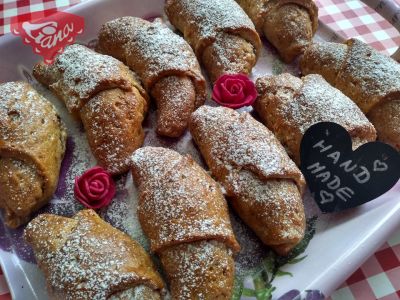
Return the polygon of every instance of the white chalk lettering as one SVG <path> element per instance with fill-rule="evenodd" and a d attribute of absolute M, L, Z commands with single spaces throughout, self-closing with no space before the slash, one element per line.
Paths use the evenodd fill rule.
<path fill-rule="evenodd" d="M 333 163 L 335 164 L 339 161 L 340 157 L 340 152 L 336 151 L 326 156 L 333 159 Z"/>
<path fill-rule="evenodd" d="M 352 172 L 357 166 L 357 164 L 356 164 L 352 166 L 351 167 L 352 161 L 353 160 L 350 160 L 346 161 L 340 164 L 339 166 L 343 168 L 344 166 L 344 171 L 348 172 Z"/>
<path fill-rule="evenodd" d="M 369 181 L 370 177 L 370 173 L 367 168 L 366 168 L 363 166 L 361 166 L 362 171 L 361 172 L 357 174 L 353 174 L 353 176 L 356 180 L 358 183 L 363 184 Z"/>
<path fill-rule="evenodd" d="M 377 171 L 381 172 L 389 170 L 388 169 L 388 165 L 385 163 L 379 160 L 375 160 L 373 166 L 373 171 L 375 172 L 379 172 Z"/>
<path fill-rule="evenodd" d="M 326 146 L 325 148 L 324 143 L 326 141 L 322 140 L 321 141 L 314 145 L 313 148 L 321 148 L 320 152 L 322 153 L 327 151 L 328 150 L 332 148 L 332 145 Z"/>
<path fill-rule="evenodd" d="M 350 200 L 353 195 L 354 195 L 354 191 L 351 189 L 347 187 L 342 187 L 336 191 L 336 196 L 338 197 L 345 202 L 348 200 Z"/>
<path fill-rule="evenodd" d="M 327 167 L 323 166 L 320 166 L 320 163 L 318 162 L 316 163 L 315 163 L 307 167 L 308 170 L 314 170 L 310 172 L 313 174 L 318 173 L 322 171 Z"/>
<path fill-rule="evenodd" d="M 327 187 L 332 190 L 335 190 L 339 188 L 341 184 L 341 181 L 339 177 L 335 175 L 334 174 L 334 179 L 327 184 Z"/>
<path fill-rule="evenodd" d="M 324 204 L 332 202 L 334 199 L 334 195 L 331 193 L 324 191 L 326 190 L 321 190 L 320 193 L 321 200 L 321 204 Z"/>
<path fill-rule="evenodd" d="M 316 174 L 316 178 L 322 178 L 321 181 L 321 182 L 325 182 L 329 180 L 331 176 L 331 173 L 328 171 L 326 171 L 321 173 L 317 175 Z"/>

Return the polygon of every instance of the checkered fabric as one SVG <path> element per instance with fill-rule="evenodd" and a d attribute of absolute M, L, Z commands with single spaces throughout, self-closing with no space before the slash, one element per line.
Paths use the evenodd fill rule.
<path fill-rule="evenodd" d="M 10 26 L 11 18 L 15 16 L 22 17 L 30 14 L 36 12 L 42 12 L 43 16 L 41 17 L 46 17 L 58 11 L 81 2 L 83 0 L 0 0 L 0 35 L 10 32 Z"/>
<path fill-rule="evenodd" d="M 372 9 L 367 6 L 363 3 L 357 0 L 343 1 L 345 0 L 317 0 L 319 8 L 319 19 L 325 24 L 344 37 L 352 37 L 357 38 L 372 46 L 376 49 L 384 53 L 391 55 L 397 50 L 400 44 L 400 33 L 387 21 Z M 392 0 L 394 1 L 400 4 L 400 0 Z"/>
<path fill-rule="evenodd" d="M 400 300 L 400 230 L 388 241 L 351 276 L 333 294 L 329 299 L 334 300 Z M 366 42 L 378 50 L 388 54 L 393 54 L 400 44 L 400 33 L 378 14 L 358 0 L 315 0 L 320 8 L 319 15 L 321 21 L 329 26 L 335 31 L 344 37 L 356 37 Z M 47 16 L 59 10 L 86 0 L 0 0 L 0 35 L 10 32 L 10 21 L 11 17 L 37 12 L 43 12 L 43 16 Z M 11 300 L 4 277 L 0 270 L 0 300 Z M 400 0 L 393 0 L 398 2 L 400 5 Z"/>
<path fill-rule="evenodd" d="M 334 292 L 330 299 L 333 300 L 352 300 L 356 299 L 365 300 L 373 300 L 377 299 L 382 300 L 396 300 L 400 299 L 400 231 L 399 231 L 390 239 L 353 274 L 343 284 L 339 289 Z"/>

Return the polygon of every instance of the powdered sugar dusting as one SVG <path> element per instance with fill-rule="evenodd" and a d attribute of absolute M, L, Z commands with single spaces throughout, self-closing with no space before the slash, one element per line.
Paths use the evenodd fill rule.
<path fill-rule="evenodd" d="M 290 180 L 283 181 L 279 180 L 270 180 L 266 181 L 260 180 L 257 176 L 250 172 L 246 171 L 242 171 L 233 176 L 231 175 L 226 179 L 232 186 L 232 193 L 240 198 L 243 205 L 253 206 L 255 202 L 263 204 L 266 209 L 260 210 L 255 214 L 261 220 L 267 220 L 268 224 L 265 229 L 265 235 L 274 236 L 275 242 L 279 241 L 294 240 L 301 238 L 304 232 L 303 223 L 304 225 L 304 216 L 302 204 L 300 200 L 300 194 L 297 189 Z"/>
<path fill-rule="evenodd" d="M 147 109 L 147 105 L 146 101 L 138 92 L 126 93 L 118 89 L 105 91 L 101 94 L 91 99 L 82 109 L 80 114 L 95 156 L 97 157 L 99 164 L 112 174 L 120 174 L 129 171 L 129 158 L 132 152 L 142 145 L 144 137 L 142 129 L 142 121 L 144 120 Z"/>
<path fill-rule="evenodd" d="M 210 148 L 210 154 L 213 160 L 213 164 L 208 165 L 216 165 L 215 169 L 212 173 L 222 172 L 228 174 L 235 170 L 248 169 L 258 173 L 262 177 L 268 178 L 270 177 L 285 178 L 285 174 L 293 173 L 300 177 L 300 172 L 284 151 L 282 147 L 270 131 L 261 124 L 253 119 L 248 113 L 239 114 L 233 110 L 221 107 L 215 108 L 204 106 L 196 111 L 192 116 L 193 127 L 197 129 L 191 131 L 200 142 L 197 144 L 207 143 Z"/>
<path fill-rule="evenodd" d="M 56 186 L 58 171 L 65 148 L 65 129 L 54 107 L 28 84 L 23 82 L 11 82 L 0 85 L 0 157 L 1 165 L 0 184 L 5 190 L 0 197 L 0 206 L 6 210 L 6 221 L 9 226 L 16 227 L 26 222 L 31 214 L 45 204 Z"/>
<path fill-rule="evenodd" d="M 35 67 L 34 74 L 42 82 L 49 86 L 65 103 L 69 111 L 80 116 L 88 135 L 94 154 L 100 165 L 113 174 L 119 174 L 127 171 L 130 154 L 141 145 L 143 138 L 141 126 L 147 107 L 146 96 L 135 76 L 127 67 L 113 57 L 99 54 L 81 45 L 68 46 L 64 53 L 58 56 L 53 65 L 48 66 L 40 64 Z"/>
<path fill-rule="evenodd" d="M 366 114 L 377 103 L 381 101 L 392 93 L 400 94 L 400 64 L 391 58 L 380 53 L 362 42 L 355 39 L 352 39 L 347 42 L 348 48 L 348 53 L 338 78 L 338 82 L 342 87 L 346 81 L 348 84 L 346 94 L 352 98 Z"/>
<path fill-rule="evenodd" d="M 66 230 L 57 233 L 49 231 L 50 235 L 48 240 L 39 240 L 35 246 L 37 259 L 47 271 L 47 279 L 53 291 L 57 293 L 62 292 L 65 299 L 95 299 L 102 300 L 107 298 L 116 287 L 123 285 L 130 285 L 140 279 L 140 275 L 128 271 L 125 267 L 130 258 L 125 254 L 132 253 L 125 241 L 109 233 L 103 234 L 100 240 L 94 232 L 106 229 L 100 225 L 80 217 L 70 220 L 61 220 L 54 217 L 50 219 L 43 218 L 28 224 L 27 231 L 30 236 L 43 236 L 43 230 L 54 228 L 55 225 Z"/>
<path fill-rule="evenodd" d="M 329 83 L 337 87 L 357 104 L 364 113 L 369 113 L 374 106 L 389 97 L 389 101 L 399 97 L 400 89 L 400 65 L 395 60 L 380 53 L 364 43 L 356 39 L 349 39 L 346 44 L 330 43 L 325 42 L 313 45 L 307 50 L 301 64 L 302 68 L 305 73 L 321 73 Z"/>
<path fill-rule="evenodd" d="M 258 32 L 261 34 L 263 25 L 265 21 L 264 19 L 266 14 L 268 11 L 266 5 L 269 1 L 267 0 L 257 0 L 253 1 L 245 0 L 236 0 L 236 1 L 242 8 L 251 19 L 255 26 Z"/>
<path fill-rule="evenodd" d="M 176 13 L 179 19 L 188 18 L 188 22 L 198 33 L 199 40 L 196 40 L 189 38 L 192 48 L 197 49 L 198 45 L 196 44 L 209 39 L 214 40 L 219 33 L 226 30 L 232 32 L 244 28 L 251 30 L 255 30 L 253 23 L 243 10 L 235 1 L 227 0 L 172 0 L 167 2 L 167 14 L 170 14 L 172 19 L 174 19 Z M 175 6 L 179 8 L 179 11 L 168 11 L 170 10 L 169 6 Z M 197 55 L 201 54 L 196 51 Z"/>
<path fill-rule="evenodd" d="M 229 294 L 229 282 L 232 278 L 234 273 L 234 264 L 232 256 L 232 251 L 223 244 L 213 240 L 209 240 L 186 244 L 183 244 L 167 250 L 161 254 L 161 259 L 166 269 L 168 269 L 168 274 L 171 284 L 173 296 L 177 299 L 200 299 L 204 300 L 209 299 L 220 299 L 218 296 L 225 300 L 224 295 Z"/>
<path fill-rule="evenodd" d="M 53 120 L 51 113 L 56 117 L 57 113 L 54 108 L 47 103 L 47 100 L 30 87 L 27 83 L 21 82 L 7 82 L 9 83 L 0 84 L 0 121 L 3 126 L 0 127 L 0 137 L 6 142 L 13 143 L 16 148 L 25 144 L 29 141 L 30 145 L 37 143 L 40 136 L 37 135 L 38 131 L 31 131 L 23 130 L 19 127 L 21 126 L 34 129 L 41 125 L 45 125 L 51 121 L 44 117 L 43 116 L 43 109 L 50 110 L 49 117 Z M 12 125 L 8 127 L 7 122 Z M 24 124 L 20 124 L 22 120 Z"/>
<path fill-rule="evenodd" d="M 157 103 L 158 111 L 158 117 L 157 132 L 162 135 L 173 137 L 181 136 L 186 129 L 187 128 L 191 113 L 195 110 L 196 100 L 195 88 L 190 78 L 175 76 L 169 76 L 161 79 L 155 85 L 152 90 L 152 95 Z"/>
<path fill-rule="evenodd" d="M 27 84 L 22 82 L 9 82 L 0 85 L 0 125 L 0 136 L 4 144 L 8 144 L 14 148 L 24 148 L 24 145 L 29 141 L 30 145 L 39 142 L 38 139 L 37 131 L 33 131 L 23 130 L 22 126 L 29 128 L 35 129 L 40 121 L 46 122 L 46 119 L 42 117 L 42 112 L 43 104 L 46 100 L 33 90 L 29 90 Z M 22 120 L 24 124 L 21 123 Z"/>
<path fill-rule="evenodd" d="M 15 227 L 28 221 L 30 214 L 41 201 L 44 205 L 43 200 L 45 178 L 41 176 L 34 164 L 11 158 L 6 158 L 0 157 L 0 189 L 2 192 L 0 195 L 0 207 L 4 209 L 5 213 L 5 218 L 7 225 Z M 18 182 L 14 181 L 17 177 Z"/>
<path fill-rule="evenodd" d="M 161 298 L 160 294 L 155 292 L 148 287 L 144 285 L 141 285 L 134 288 L 128 289 L 124 291 L 111 296 L 106 300 L 157 300 L 161 299 Z"/>
<path fill-rule="evenodd" d="M 176 34 L 159 19 L 152 22 L 133 17 L 122 17 L 103 24 L 99 37 L 99 47 L 100 51 L 113 55 L 123 61 L 139 75 L 145 88 L 155 99 L 159 108 L 159 122 L 157 126 L 157 132 L 162 135 L 172 137 L 180 136 L 186 128 L 189 115 L 195 108 L 204 103 L 205 97 L 205 82 L 195 55 L 190 47 L 183 38 Z M 175 95 L 170 95 L 175 92 L 180 92 Z"/>
<path fill-rule="evenodd" d="M 304 180 L 300 172 L 270 131 L 256 121 L 247 113 L 240 114 L 233 110 L 220 107 L 214 108 L 203 106 L 196 111 L 192 117 L 191 132 L 200 148 L 213 174 L 225 188 L 228 196 L 232 197 L 235 204 L 239 209 L 238 213 L 246 218 L 247 223 L 265 243 L 275 245 L 297 242 L 302 238 L 304 231 L 304 211 L 299 190 L 303 188 Z M 242 213 L 240 207 L 247 207 Z M 254 219 L 260 221 L 255 224 Z"/>
<path fill-rule="evenodd" d="M 152 250 L 156 252 L 167 246 L 192 240 L 210 239 L 214 238 L 228 241 L 232 247 L 237 248 L 230 223 L 227 208 L 221 192 L 215 182 L 198 166 L 190 158 L 184 157 L 169 149 L 149 147 L 145 147 L 136 151 L 132 157 L 134 178 L 139 187 L 141 197 L 138 209 L 142 226 L 145 232 L 150 238 Z"/>
<path fill-rule="evenodd" d="M 64 104 L 55 97 L 50 91 L 40 84 L 37 84 L 33 86 L 48 99 L 56 108 L 65 124 L 68 129 L 69 144 L 70 146 L 66 152 L 66 156 L 70 157 L 71 162 L 67 169 L 62 169 L 61 172 L 65 174 L 63 185 L 65 188 L 59 191 L 52 199 L 50 205 L 46 208 L 46 212 L 64 216 L 72 216 L 84 207 L 79 202 L 75 200 L 74 191 L 74 185 L 75 177 L 80 176 L 88 169 L 96 165 L 96 161 L 91 152 L 86 135 L 80 123 L 75 120 L 67 110 Z"/>
<path fill-rule="evenodd" d="M 56 58 L 54 64 L 47 66 L 43 65 L 37 68 L 40 74 L 42 68 L 49 80 L 55 80 L 50 86 L 61 96 L 65 102 L 68 109 L 72 112 L 77 111 L 84 106 L 86 101 L 100 91 L 108 88 L 119 87 L 129 90 L 131 87 L 126 79 L 120 75 L 122 71 L 128 72 L 128 68 L 113 57 L 99 54 L 81 45 L 74 44 L 67 47 L 63 53 Z"/>
<path fill-rule="evenodd" d="M 133 171 L 136 182 L 138 184 L 141 197 L 138 210 L 143 229 L 150 239 L 152 251 L 157 251 L 172 244 L 181 243 L 190 240 L 196 240 L 216 238 L 231 241 L 231 245 L 235 244 L 226 205 L 221 192 L 215 182 L 198 166 L 189 159 L 181 156 L 176 152 L 163 148 L 145 147 L 136 151 L 133 156 Z"/>
<path fill-rule="evenodd" d="M 195 71 L 199 71 L 197 75 L 201 76 L 198 63 L 192 50 L 182 37 L 175 34 L 159 20 L 151 22 L 138 18 L 130 17 L 123 17 L 111 21 L 105 24 L 102 28 L 100 39 L 104 35 L 110 40 L 103 42 L 118 43 L 123 49 L 123 57 L 120 58 L 127 63 L 141 78 L 143 83 L 149 92 L 162 72 L 190 72 L 193 77 Z"/>
<path fill-rule="evenodd" d="M 208 72 L 209 76 L 212 81 L 216 81 L 222 74 L 247 74 L 251 73 L 253 66 L 256 64 L 257 58 L 255 49 L 253 45 L 245 40 L 241 37 L 236 35 L 225 33 L 220 33 L 216 38 L 215 42 L 206 49 L 203 54 L 202 59 Z"/>
<path fill-rule="evenodd" d="M 103 103 L 106 99 L 96 98 L 91 99 L 85 106 L 80 115 L 85 118 L 86 126 L 90 128 L 90 133 L 94 139 L 95 146 L 93 150 L 102 155 L 103 163 L 106 163 L 106 169 L 113 174 L 117 173 L 128 166 L 129 156 L 126 156 L 125 159 L 121 159 L 122 148 L 126 146 L 125 143 L 126 138 L 123 134 L 125 133 L 122 128 L 123 124 L 119 124 L 120 119 L 117 111 L 119 108 L 115 106 L 114 110 L 106 108 L 107 104 Z M 124 105 L 123 109 L 128 109 L 127 105 Z M 132 115 L 137 112 L 131 111 Z M 83 113 L 87 114 L 86 116 L 82 116 Z M 104 142 L 99 143 L 99 139 Z"/>
<path fill-rule="evenodd" d="M 147 251 L 150 251 L 150 247 L 148 239 L 144 234 L 139 221 L 137 210 L 139 198 L 138 191 L 134 183 L 131 172 L 129 172 L 127 176 L 116 182 L 116 188 L 118 192 L 113 202 L 105 209 L 101 212 L 101 216 L 115 227 L 126 233 L 141 244 Z"/>
<path fill-rule="evenodd" d="M 373 130 L 372 126 L 368 120 L 357 106 L 347 97 L 338 90 L 329 85 L 320 75 L 311 74 L 303 78 L 304 83 L 301 89 L 297 92 L 295 97 L 296 101 L 288 101 L 286 106 L 280 107 L 285 111 L 281 113 L 287 116 L 300 130 L 302 134 L 312 125 L 319 122 L 326 121 L 334 122 L 343 125 L 348 131 L 357 127 L 361 128 L 365 127 Z"/>

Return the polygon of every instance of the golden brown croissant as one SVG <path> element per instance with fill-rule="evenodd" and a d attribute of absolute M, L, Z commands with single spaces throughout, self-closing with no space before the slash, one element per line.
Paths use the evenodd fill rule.
<path fill-rule="evenodd" d="M 260 35 L 264 34 L 269 41 L 277 50 L 284 61 L 289 63 L 304 51 L 307 46 L 311 43 L 318 26 L 318 8 L 313 0 L 236 0 L 249 16 L 255 24 L 256 28 Z"/>
<path fill-rule="evenodd" d="M 278 254 L 285 255 L 302 240 L 305 229 L 305 218 L 301 195 L 305 184 L 304 179 L 300 171 L 287 155 L 279 142 L 269 130 L 246 113 L 241 114 L 231 109 L 221 107 L 215 108 L 207 106 L 203 106 L 191 115 L 190 131 L 204 158 L 212 174 L 224 187 L 233 207 L 246 224 L 251 228 L 264 243 L 274 249 Z"/>
<path fill-rule="evenodd" d="M 261 41 L 251 21 L 245 13 L 234 0 L 166 0 L 165 10 L 170 21 L 177 29 L 183 33 L 184 37 L 194 50 L 199 60 L 205 67 L 212 82 L 215 82 L 221 75 L 229 73 L 236 73 L 249 74 L 256 63 L 261 47 Z"/>
<path fill-rule="evenodd" d="M 226 202 L 218 185 L 201 167 L 196 164 L 190 156 L 182 156 L 175 151 L 163 148 L 145 147 L 135 151 L 133 158 L 133 176 L 139 190 L 139 200 L 138 213 L 140 222 L 144 232 L 150 240 L 152 251 L 158 254 L 170 284 L 172 299 L 231 299 L 232 290 L 234 281 L 234 263 L 232 254 L 240 249 L 232 231 Z"/>
<path fill-rule="evenodd" d="M 22 82 L 9 82 L 0 85 L 0 206 L 5 212 L 5 222 L 7 226 L 15 228 L 27 222 L 31 214 L 46 204 L 57 188 L 61 162 L 64 155 L 66 143 L 66 133 L 65 128 L 52 104 L 34 90 L 29 84 Z"/>
<path fill-rule="evenodd" d="M 322 122 L 334 122 L 344 127 L 349 133 L 353 142 L 353 148 L 356 148 L 362 144 L 376 139 L 376 132 L 373 126 L 363 114 L 359 108 L 345 95 L 325 81 L 322 76 L 314 74 L 308 75 L 300 79 L 290 74 L 287 73 L 276 76 L 266 76 L 258 79 L 256 84 L 259 96 L 253 106 L 266 126 L 271 130 L 284 146 L 289 154 L 298 165 L 300 165 L 300 147 L 301 141 L 306 130 L 315 123 Z"/>
<path fill-rule="evenodd" d="M 37 80 L 49 87 L 56 95 L 64 101 L 69 111 L 81 119 L 87 134 L 88 140 L 93 153 L 99 164 L 112 174 L 120 174 L 126 172 L 129 168 L 129 158 L 133 151 L 142 145 L 144 138 L 142 125 L 147 109 L 147 95 L 133 73 L 124 64 L 109 56 L 99 54 L 81 45 L 76 45 L 67 46 L 65 51 L 57 57 L 53 64 L 49 65 L 42 63 L 37 64 L 34 68 L 33 73 Z"/>
<path fill-rule="evenodd" d="M 121 300 L 126 299 L 145 299 L 157 300 L 161 299 L 160 293 L 164 285 L 149 256 L 141 246 L 127 235 L 113 227 L 104 221 L 92 210 L 84 210 L 79 212 L 72 218 L 48 214 L 41 214 L 26 227 L 24 237 L 33 248 L 39 267 L 44 273 L 47 283 L 48 291 L 52 299 L 78 300 L 97 299 Z M 146 295 L 142 298 L 137 295 Z"/>
<path fill-rule="evenodd" d="M 321 75 L 331 84 L 337 88 L 354 101 L 367 116 L 377 130 L 378 139 L 391 145 L 400 151 L 400 64 L 391 58 L 379 53 L 375 50 L 362 42 L 355 39 L 350 39 L 345 44 L 329 43 L 317 43 L 309 46 L 305 52 L 301 62 L 301 69 L 304 74 L 316 73 Z"/>
<path fill-rule="evenodd" d="M 157 127 L 157 133 L 164 136 L 173 137 L 181 136 L 187 127 L 190 114 L 205 101 L 205 81 L 201 73 L 200 67 L 193 52 L 190 47 L 182 38 L 175 34 L 158 20 L 151 22 L 135 17 L 123 17 L 108 22 L 102 26 L 99 35 L 98 49 L 102 52 L 113 56 L 127 64 L 130 68 L 138 74 L 149 94 L 154 97 L 158 108 Z"/>

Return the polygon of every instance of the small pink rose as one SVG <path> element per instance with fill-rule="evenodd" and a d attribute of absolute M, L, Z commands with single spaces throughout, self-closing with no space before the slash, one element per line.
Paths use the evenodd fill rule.
<path fill-rule="evenodd" d="M 252 105 L 255 100 L 257 96 L 257 91 L 255 86 L 253 82 L 245 75 L 241 74 L 225 74 L 218 78 L 214 86 L 212 94 L 212 98 L 219 104 L 223 106 L 236 109 L 244 106 L 248 106 Z"/>
<path fill-rule="evenodd" d="M 95 167 L 90 169 L 80 176 L 75 178 L 74 194 L 77 200 L 82 203 L 85 207 L 93 209 L 99 209 L 108 205 L 109 205 L 114 196 L 116 191 L 114 182 L 110 174 L 100 167 Z"/>

